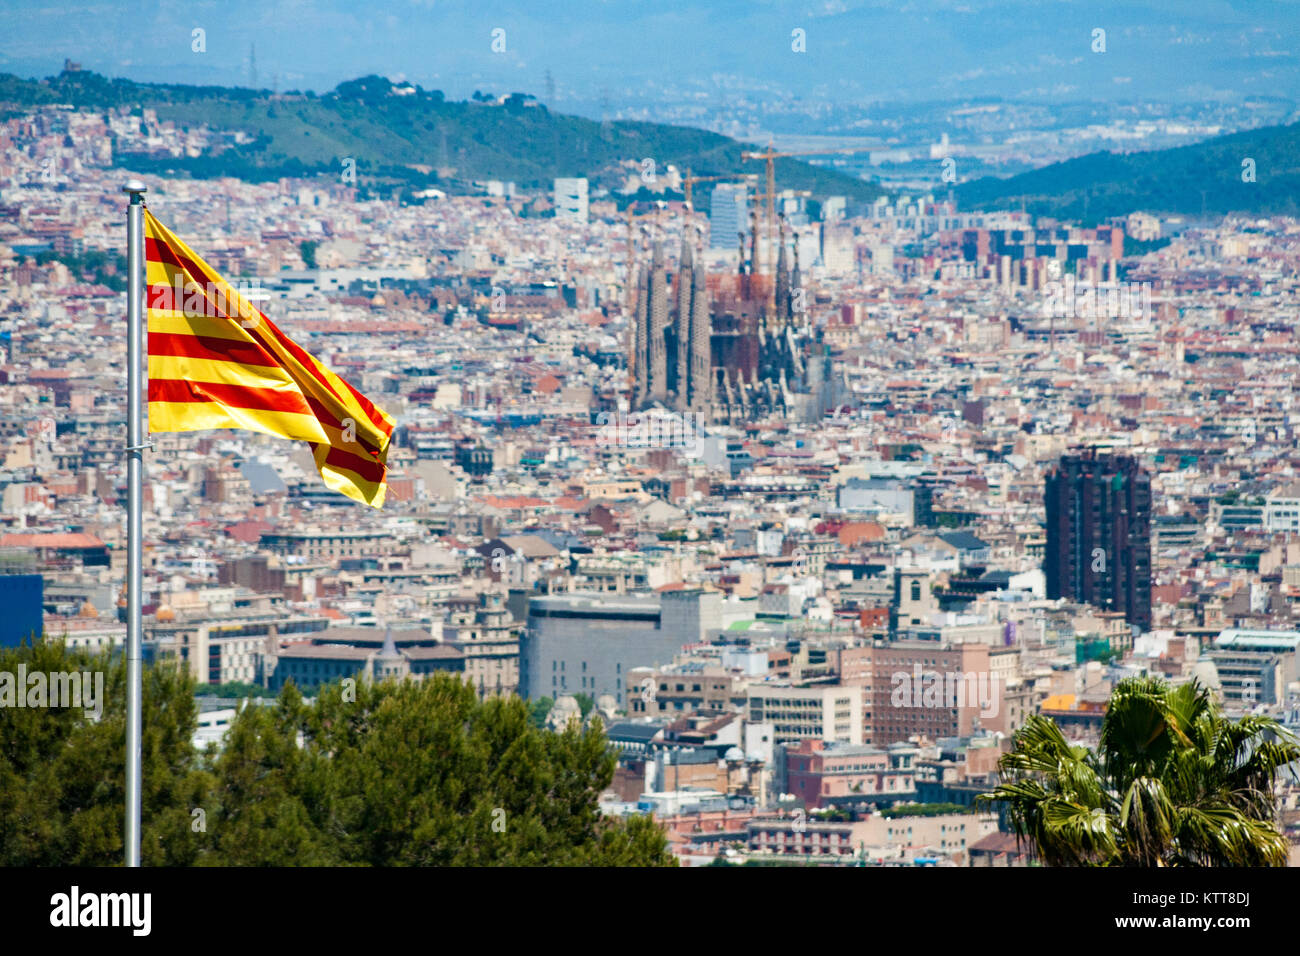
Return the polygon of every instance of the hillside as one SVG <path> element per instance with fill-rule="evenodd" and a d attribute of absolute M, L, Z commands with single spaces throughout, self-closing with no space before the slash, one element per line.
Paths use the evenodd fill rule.
<path fill-rule="evenodd" d="M 9 74 L 0 75 L 0 105 L 11 109 L 58 102 L 84 108 L 135 107 L 155 109 L 162 120 L 246 131 L 256 137 L 254 143 L 197 158 L 149 160 L 133 156 L 122 163 L 142 172 L 175 172 L 197 177 L 230 176 L 254 180 L 339 171 L 341 157 L 355 157 L 360 174 L 416 185 L 436 184 L 454 190 L 484 179 L 512 180 L 524 187 L 545 186 L 556 176 L 591 175 L 619 160 L 653 158 L 661 172 L 669 162 L 700 175 L 763 173 L 762 163 L 741 161 L 740 154 L 747 146 L 727 137 L 697 129 L 645 122 L 600 122 L 553 112 L 525 96 L 510 96 L 503 105 L 485 96 L 482 101 L 446 102 L 441 92 L 406 86 L 399 94 L 385 78 L 373 76 L 347 82 L 325 95 L 292 93 L 275 96 L 266 90 L 134 83 L 86 72 L 65 73 L 44 81 L 23 80 Z M 791 160 L 777 162 L 778 187 L 810 190 L 817 197 L 838 193 L 861 201 L 881 194 L 879 187 L 847 175 Z M 417 164 L 443 171 L 426 175 L 411 168 Z"/>
<path fill-rule="evenodd" d="M 1031 213 L 1093 222 L 1138 211 L 1195 215 L 1237 213 L 1260 215 L 1300 213 L 1300 123 L 1244 131 L 1173 149 L 1123 154 L 1095 153 L 1005 179 L 988 177 L 960 185 L 955 192 L 962 208 L 1024 208 Z M 1243 159 L 1254 159 L 1255 182 L 1243 182 Z"/>

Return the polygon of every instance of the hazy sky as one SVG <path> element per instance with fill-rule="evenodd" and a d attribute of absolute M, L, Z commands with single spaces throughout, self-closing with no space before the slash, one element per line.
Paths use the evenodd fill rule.
<path fill-rule="evenodd" d="M 258 86 L 326 90 L 345 79 L 369 73 L 397 76 L 462 97 L 477 88 L 543 93 L 548 69 L 563 100 L 655 98 L 667 87 L 714 90 L 761 85 L 799 95 L 846 101 L 868 98 L 942 98 L 988 94 L 1073 99 L 1241 97 L 1300 95 L 1300 0 L 1151 0 L 1132 2 L 1049 0 L 809 0 L 717 0 L 709 3 L 633 0 L 405 0 L 401 2 L 355 2 L 351 0 L 214 0 L 39 3 L 6 0 L 0 32 L 0 71 L 40 77 L 57 71 L 67 56 L 100 73 L 151 81 L 247 85 L 250 44 L 255 44 Z M 206 53 L 192 52 L 194 29 L 205 30 Z M 1105 30 L 1106 52 L 1093 53 L 1093 30 Z M 803 30 L 806 53 L 792 51 L 794 30 Z M 495 29 L 504 30 L 504 53 L 492 50 Z"/>

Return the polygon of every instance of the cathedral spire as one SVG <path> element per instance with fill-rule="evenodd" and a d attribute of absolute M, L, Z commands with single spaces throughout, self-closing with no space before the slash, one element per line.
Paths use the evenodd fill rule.
<path fill-rule="evenodd" d="M 676 303 L 675 338 L 675 352 L 670 386 L 674 394 L 674 406 L 679 411 L 686 411 L 689 407 L 689 382 L 691 367 L 691 336 L 690 332 L 692 292 L 694 265 L 693 249 L 689 239 L 689 228 L 684 228 L 675 283 Z"/>
<path fill-rule="evenodd" d="M 667 294 L 667 280 L 664 262 L 663 241 L 656 238 L 653 247 L 648 301 L 649 375 L 648 401 L 665 402 L 667 395 L 667 369 L 665 336 L 668 315 Z"/>
<path fill-rule="evenodd" d="M 790 311 L 792 316 L 797 319 L 802 319 L 802 314 L 805 310 L 802 302 L 797 302 L 797 297 L 801 296 L 802 280 L 799 257 L 799 251 L 798 234 L 792 232 L 793 266 L 791 277 L 791 300 Z M 801 307 L 796 309 L 796 305 Z"/>
<path fill-rule="evenodd" d="M 639 409 L 646 403 L 648 396 L 648 381 L 649 373 L 648 356 L 649 352 L 648 287 L 647 283 L 648 275 L 646 269 L 639 269 L 636 278 L 637 295 L 634 317 L 634 388 L 633 407 Z"/>
<path fill-rule="evenodd" d="M 715 383 L 712 368 L 712 339 L 711 310 L 703 262 L 696 262 L 692 279 L 690 326 L 691 358 L 690 377 L 690 409 L 710 420 L 715 396 Z"/>
<path fill-rule="evenodd" d="M 786 246 L 785 218 L 783 214 L 779 218 L 779 248 L 776 268 L 775 283 L 775 316 L 779 326 L 790 318 L 790 285 Z"/>
<path fill-rule="evenodd" d="M 754 278 L 757 274 L 758 258 L 758 213 L 756 208 L 751 210 L 750 249 L 750 281 L 746 290 L 746 298 L 753 298 L 757 291 Z"/>

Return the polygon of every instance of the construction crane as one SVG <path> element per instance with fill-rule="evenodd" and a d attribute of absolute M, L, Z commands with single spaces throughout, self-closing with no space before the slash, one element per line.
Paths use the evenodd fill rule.
<path fill-rule="evenodd" d="M 766 162 L 766 209 L 766 234 L 769 250 L 773 240 L 775 225 L 775 190 L 774 159 L 807 156 L 848 155 L 869 151 L 869 147 L 847 147 L 831 149 L 796 151 L 777 151 L 770 140 L 768 148 L 760 152 L 746 151 L 741 154 L 742 160 L 756 161 L 761 160 Z M 757 273 L 765 273 L 760 255 L 760 262 L 755 264 Z"/>

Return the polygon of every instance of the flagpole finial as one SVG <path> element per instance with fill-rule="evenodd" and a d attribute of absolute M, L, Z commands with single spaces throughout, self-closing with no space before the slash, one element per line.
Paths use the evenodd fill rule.
<path fill-rule="evenodd" d="M 136 202 L 140 201 L 140 195 L 148 190 L 144 182 L 138 179 L 131 179 L 122 187 L 122 191 L 131 195 L 132 202 Z"/>

